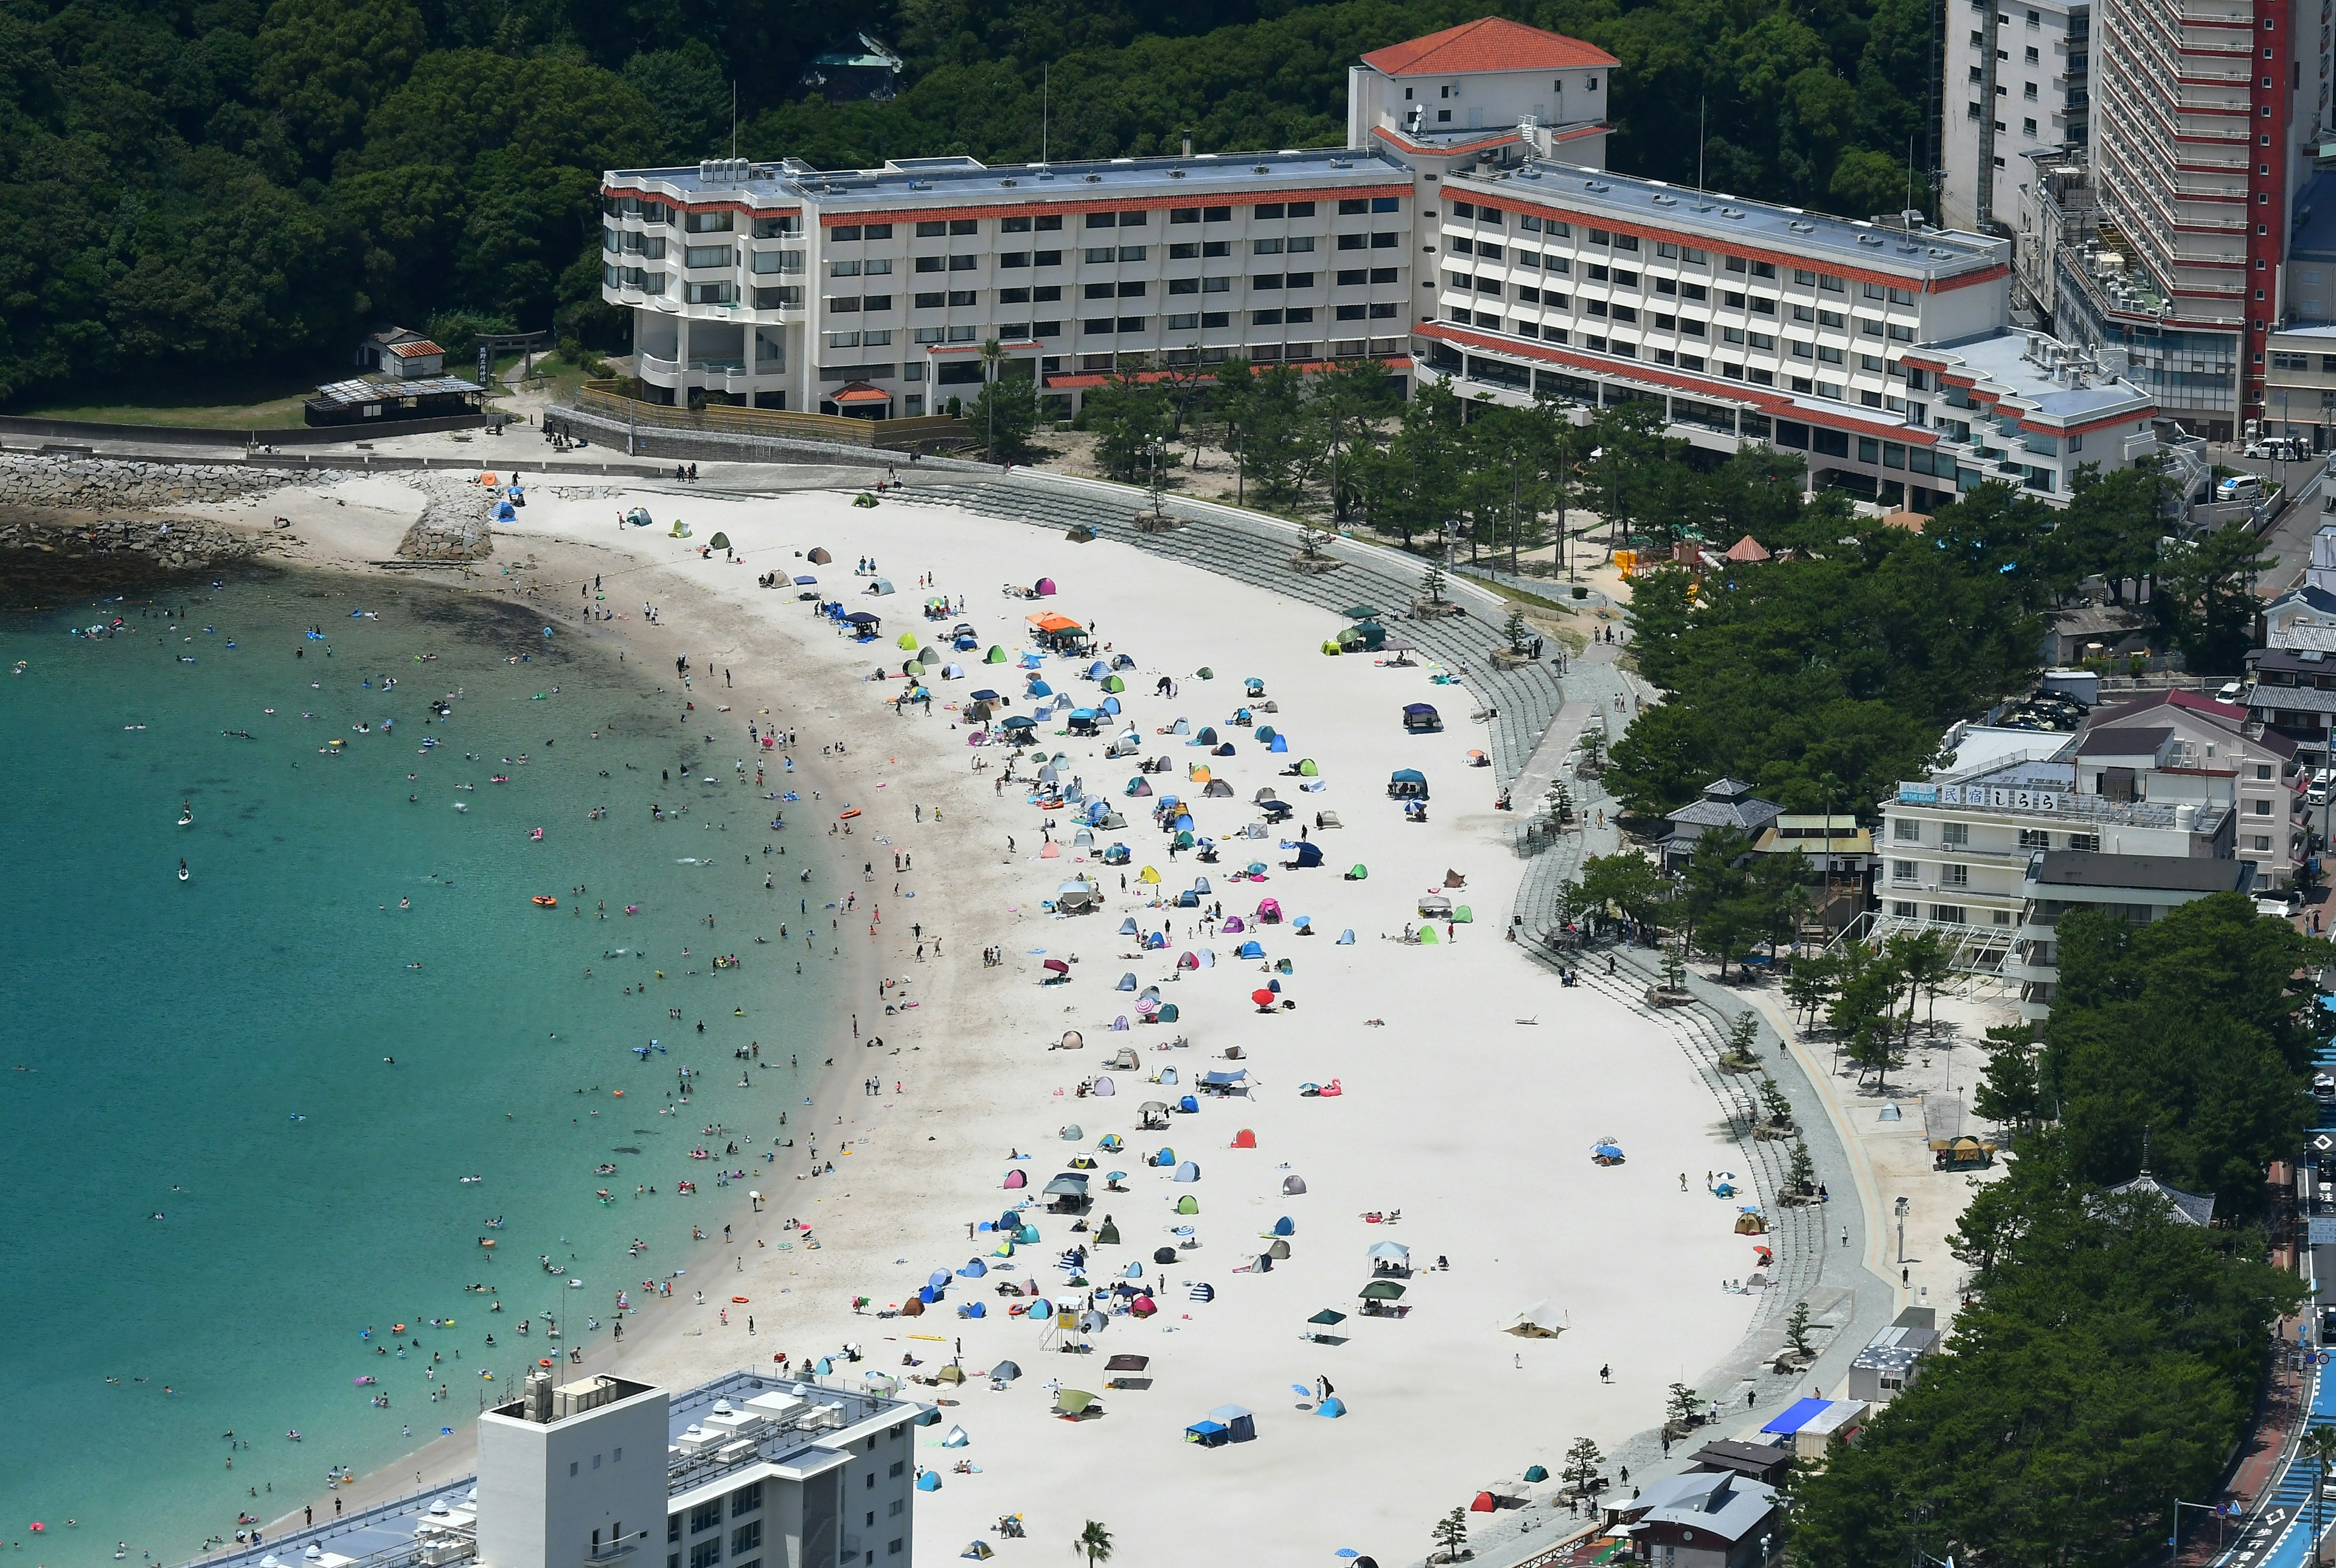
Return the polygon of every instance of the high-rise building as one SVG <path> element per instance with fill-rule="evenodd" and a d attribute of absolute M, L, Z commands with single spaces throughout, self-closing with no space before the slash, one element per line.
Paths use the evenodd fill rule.
<path fill-rule="evenodd" d="M 2093 35 L 2093 189 L 2099 221 L 2093 241 L 2064 251 L 2059 268 L 2058 324 L 2063 335 L 2128 350 L 2131 375 L 2166 411 L 2212 439 L 2230 439 L 2245 421 L 2262 417 L 2268 334 L 2281 325 L 2292 205 L 2311 175 L 2330 107 L 2329 15 L 2316 0 L 2099 0 Z"/>
<path fill-rule="evenodd" d="M 1941 217 L 1946 228 L 2010 233 L 2017 222 L 2021 186 L 2032 180 L 2038 153 L 2080 154 L 2089 139 L 2091 0 L 1950 0 L 1944 23 Z"/>

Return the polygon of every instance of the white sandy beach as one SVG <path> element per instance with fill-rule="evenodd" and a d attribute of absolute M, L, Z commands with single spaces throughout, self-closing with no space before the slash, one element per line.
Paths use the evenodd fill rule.
<path fill-rule="evenodd" d="M 1340 1546 L 1400 1563 L 1424 1553 L 1435 1518 L 1587 1436 L 1608 1446 L 1660 1421 L 1668 1384 L 1696 1379 L 1737 1342 L 1755 1303 L 1719 1286 L 1753 1271 L 1753 1246 L 1702 1178 L 1736 1160 L 1714 1101 L 1670 1036 L 1587 988 L 1565 989 L 1502 938 L 1520 872 L 1490 772 L 1465 765 L 1482 738 L 1466 686 L 1431 686 L 1433 669 L 1319 653 L 1342 622 L 1315 609 L 1124 548 L 930 507 L 852 508 L 848 492 L 744 499 L 656 490 L 566 498 L 541 483 L 475 582 L 493 592 L 531 586 L 573 637 L 579 581 L 599 572 L 618 619 L 589 628 L 640 658 L 692 657 L 700 718 L 747 755 L 746 721 L 767 710 L 830 798 L 788 809 L 794 853 L 832 849 L 861 905 L 834 940 L 861 964 L 860 1027 L 882 1050 L 842 1038 L 813 1121 L 835 1174 L 804 1181 L 802 1141 L 773 1169 L 760 1237 L 742 1233 L 707 1304 L 627 1345 L 626 1372 L 681 1387 L 727 1368 L 864 1348 L 836 1377 L 935 1372 L 961 1337 L 968 1384 L 905 1392 L 959 1401 L 920 1437 L 944 1485 L 918 1500 L 917 1559 L 939 1564 L 980 1536 L 1009 1557 L 1059 1551 L 1088 1518 L 1106 1523 L 1131 1568 L 1229 1553 L 1249 1561 L 1330 1561 Z M 1224 839 L 1258 816 L 1251 797 L 1270 784 L 1299 812 L 1264 841 L 1228 841 L 1220 864 L 1170 860 L 1147 802 L 1123 795 L 1137 760 L 1105 761 L 1105 740 L 1040 735 L 1091 792 L 1127 813 L 1128 886 L 1069 842 L 1073 814 L 993 787 L 1007 749 L 973 750 L 947 705 L 986 685 L 1021 699 L 1021 671 L 960 654 L 970 679 L 937 683 L 934 716 L 895 716 L 901 630 L 937 635 L 959 618 L 1018 656 L 1029 612 L 1064 612 L 1135 660 L 1121 700 L 1149 755 L 1172 759 L 1155 791 L 1197 797 L 1185 769 L 1205 758 L 1235 795 L 1192 803 L 1198 831 Z M 1084 1300 L 1054 1265 L 1074 1222 L 1033 1213 L 1043 1240 L 919 1319 L 878 1319 L 939 1269 L 1003 1261 L 966 1229 L 1036 1192 L 1082 1152 L 1124 1243 L 1095 1254 L 1085 1277 L 1105 1289 L 1134 1261 L 1160 1292 L 1155 1318 L 1114 1317 L 1084 1356 L 1054 1352 L 994 1288 L 1036 1276 L 1051 1300 Z M 272 498 L 319 565 L 386 557 L 420 498 L 388 476 Z M 1201 936 L 1195 911 L 1156 910 L 1134 873 L 1150 864 L 1172 893 L 1204 874 L 1229 917 L 1270 897 L 1316 927 Z M 822 590 L 885 617 L 884 637 L 855 647 L 785 591 L 754 586 L 767 570 L 816 573 Z M 1354 1317 L 1371 1242 L 1411 1248 L 1407 1318 Z M 1434 948 L 1391 942 L 1451 868 L 1475 921 Z M 1139 1135 L 1136 1108 L 1231 1065 L 1255 1087 Z M 1256 1412 L 1256 1442 L 1209 1450 L 1182 1440 L 1185 1426 L 1226 1403 Z M 1277 756 L 1225 721 L 1259 677 L 1292 748 Z M 1281 842 L 1324 808 L 1340 814 L 1319 871 L 1283 871 Z M 1181 1008 L 1174 1027 L 1110 1030 L 1137 998 L 1112 987 L 1126 972 Z M 1104 913 L 1058 920 L 1039 905 L 1080 870 L 1101 879 Z M 1427 824 L 1405 823 L 1385 784 L 1403 766 L 1422 768 L 1433 791 Z M 1270 977 L 1232 952 L 1254 936 L 1296 1008 L 1262 1016 L 1247 997 Z M 1101 1100 L 1072 1094 L 1123 1044 L 1144 1063 Z M 1504 1334 L 1520 1310 L 1546 1300 L 1571 1325 L 1554 1340 Z M 1178 717 L 1218 727 L 1237 753 L 1222 759 L 1157 732 Z M 1103 1416 L 1074 1423 L 1051 1415 L 1049 1385 L 1100 1392 Z M 1049 657 L 1041 674 L 1083 706 L 1099 696 L 1077 662 Z M 1106 1358 L 1149 1356 L 1147 1390 L 1105 1390 Z M 1325 1307 L 1348 1313 L 1338 1346 L 1301 1341 L 1306 1318 Z M 934 628 L 919 618 L 924 576 L 966 608 Z M 1349 1414 L 1324 1420 L 1295 1388 L 1327 1376 Z M 1286 1214 L 1292 1255 L 1266 1273 L 1245 1271 Z M 1443 734 L 1406 735 L 1398 713 L 1413 700 L 1439 706 Z M 1142 1163 L 1163 1144 L 1202 1169 L 1192 1185 Z M 852 564 L 871 554 L 899 591 L 870 600 Z M 1163 1268 L 1149 1260 L 1181 1222 L 1201 1242 Z M 897 977 L 914 1008 L 883 1018 L 876 975 Z M 1076 960 L 1068 986 L 1041 988 L 1041 954 Z M 1278 774 L 1302 756 L 1320 765 L 1319 794 Z M 1128 916 L 1171 944 L 1145 954 L 1118 930 Z M 979 1371 L 1011 1358 L 1027 1375 L 996 1393 Z M 1061 589 L 1043 603 L 1002 596 L 1044 576 Z M 1589 1147 L 1611 1135 L 1628 1163 L 1597 1168 Z M 653 531 L 616 525 L 637 499 L 658 520 Z M 861 809 L 849 842 L 827 832 L 845 803 Z M 742 564 L 696 553 L 719 529 Z M 1020 1514 L 1030 1540 L 1001 1543 L 996 1522 Z M 1174 958 L 1206 948 L 1215 965 L 1179 973 Z M 1270 864 L 1265 882 L 1230 880 L 1251 858 Z M 791 1216 L 815 1227 L 816 1251 L 784 1229 Z M 1085 1031 L 1085 1050 L 1048 1051 L 1067 1027 Z M 687 544 L 664 536 L 676 511 L 696 531 Z M 1336 1081 L 1339 1097 L 1300 1097 L 1299 1085 Z M 1169 1091 L 1143 1081 L 1166 1066 L 1183 1080 Z M 1047 816 L 1063 853 L 1039 856 Z M 953 1424 L 970 1446 L 938 1446 Z"/>

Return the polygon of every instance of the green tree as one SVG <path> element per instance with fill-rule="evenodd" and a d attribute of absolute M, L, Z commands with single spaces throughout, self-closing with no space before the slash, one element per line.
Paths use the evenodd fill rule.
<path fill-rule="evenodd" d="M 2239 669 L 2252 640 L 2252 622 L 2257 606 L 2253 589 L 2256 579 L 2277 563 L 2263 553 L 2253 529 L 2244 521 L 2234 521 L 2196 539 L 2167 539 L 2161 543 L 2154 603 L 2166 628 L 2195 670 L 2226 671 Z"/>
<path fill-rule="evenodd" d="M 1680 1382 L 1673 1382 L 1668 1388 L 1666 1394 L 1665 1426 L 1689 1428 L 1695 1425 L 1705 1403 L 1700 1395 L 1689 1386 Z"/>
<path fill-rule="evenodd" d="M 1569 1448 L 1559 1475 L 1560 1482 L 1575 1492 L 1587 1493 L 1593 1488 L 1604 1460 L 1598 1445 L 1591 1438 L 1583 1437 L 1576 1440 Z"/>
<path fill-rule="evenodd" d="M 1087 427 L 1095 433 L 1095 463 L 1110 476 L 1128 482 L 1145 479 L 1157 458 L 1153 448 L 1168 435 L 1173 408 L 1158 384 L 1143 382 L 1134 371 L 1121 370 L 1112 380 L 1088 392 L 1082 411 Z"/>
<path fill-rule="evenodd" d="M 1812 1319 L 1807 1302 L 1805 1299 L 1797 1301 L 1788 1315 L 1785 1331 L 1787 1345 L 1796 1355 L 1806 1358 L 1813 1353 L 1807 1339 Z"/>
<path fill-rule="evenodd" d="M 1626 918 L 1650 927 L 1658 926 L 1665 917 L 1673 895 L 1672 886 L 1654 863 L 1643 855 L 1625 850 L 1611 855 L 1591 857 L 1584 862 L 1577 880 L 1586 909 L 1603 910 L 1611 906 Z"/>
<path fill-rule="evenodd" d="M 1431 604 L 1441 604 L 1447 579 L 1440 561 L 1431 559 L 1422 575 L 1419 589 L 1420 595 Z"/>
<path fill-rule="evenodd" d="M 1114 1552 L 1113 1538 L 1105 1524 L 1089 1519 L 1075 1544 L 1085 1553 L 1090 1567 L 1109 1561 Z"/>
<path fill-rule="evenodd" d="M 1993 1027 L 1987 1030 L 1988 1059 L 1981 1082 L 1972 1096 L 1972 1107 L 1977 1115 L 2008 1129 L 2023 1130 L 2039 1115 L 2041 1105 L 2036 1055 L 2039 1030 L 2031 1024 Z"/>
<path fill-rule="evenodd" d="M 2072 1172 L 2107 1184 L 2125 1180 L 2142 1168 L 2145 1142 L 2153 1171 L 2178 1188 L 2215 1194 L 2223 1213 L 2253 1215 L 2263 1203 L 2263 1170 L 2300 1145 L 2312 1117 L 2307 1086 L 2316 1055 L 2331 1036 L 2327 1013 L 2312 1003 L 2320 950 L 2284 920 L 2260 917 L 2244 895 L 2225 892 L 2179 907 L 2154 924 L 2134 929 L 2098 912 L 2080 910 L 2059 922 L 2060 991 L 2047 1025 L 2039 1092 L 2057 1106 Z"/>
<path fill-rule="evenodd" d="M 1457 1561 L 1466 1545 L 1468 1538 L 1468 1524 L 1465 1508 L 1456 1506 L 1437 1521 L 1431 1530 L 1431 1543 L 1445 1561 Z"/>
<path fill-rule="evenodd" d="M 1796 1197 L 1815 1197 L 1817 1183 L 1813 1158 L 1805 1142 L 1796 1141 L 1789 1157 L 1788 1169 L 1785 1180 L 1785 1189 L 1787 1195 Z"/>
<path fill-rule="evenodd" d="M 1533 633 L 1521 607 L 1512 603 L 1504 623 L 1503 635 L 1510 652 L 1522 655 L 1527 651 L 1532 640 Z"/>
<path fill-rule="evenodd" d="M 1764 1117 L 1771 1125 L 1781 1128 L 1791 1128 L 1795 1119 L 1791 1105 L 1781 1086 L 1773 1076 L 1764 1075 L 1756 1087 L 1762 1104 Z"/>
<path fill-rule="evenodd" d="M 1818 1013 L 1825 1009 L 1840 987 L 1844 960 L 1832 952 L 1794 959 L 1784 981 L 1787 998 L 1804 1018 L 1813 1021 Z"/>
<path fill-rule="evenodd" d="M 969 425 L 984 433 L 984 456 L 990 462 L 1023 461 L 1033 450 L 1032 438 L 1039 421 L 1037 383 L 1030 375 L 1006 374 L 991 377 L 966 414 Z"/>

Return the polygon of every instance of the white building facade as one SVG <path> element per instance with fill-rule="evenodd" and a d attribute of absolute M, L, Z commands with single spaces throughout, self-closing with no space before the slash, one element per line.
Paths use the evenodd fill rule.
<path fill-rule="evenodd" d="M 972 398 L 990 374 L 1033 376 L 1056 414 L 1114 374 L 1202 374 L 1231 357 L 1311 367 L 1365 356 L 1491 400 L 1660 401 L 1674 433 L 1716 453 L 1762 442 L 1806 455 L 1812 477 L 1879 502 L 1928 509 L 1988 479 L 2064 499 L 2074 466 L 2045 444 L 2099 433 L 2084 459 L 2114 469 L 2148 450 L 2146 401 L 2113 386 L 2115 365 L 2088 361 L 2088 385 L 2037 394 L 2007 441 L 1977 427 L 1953 376 L 1983 360 L 1995 383 L 2019 381 L 2021 349 L 1987 343 L 2009 330 L 2010 242 L 1921 224 L 1845 219 L 1608 173 L 1602 169 L 1612 57 L 1585 43 L 1495 18 L 1367 54 L 1349 72 L 1348 148 L 988 168 L 966 157 L 899 160 L 876 170 L 822 172 L 796 161 L 610 171 L 604 181 L 604 297 L 631 312 L 635 371 L 648 397 L 883 418 L 938 414 Z"/>
<path fill-rule="evenodd" d="M 1946 15 L 1940 216 L 1947 228 L 2005 233 L 2017 222 L 2020 186 L 2029 181 L 2039 152 L 2081 152 L 2089 137 L 2091 7 L 2088 0 L 1950 0 Z"/>

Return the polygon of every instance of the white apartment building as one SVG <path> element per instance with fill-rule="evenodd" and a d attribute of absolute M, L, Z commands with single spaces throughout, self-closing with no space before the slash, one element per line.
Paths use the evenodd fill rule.
<path fill-rule="evenodd" d="M 2009 241 L 1836 218 L 1597 170 L 1534 163 L 1447 175 L 1440 208 L 1423 196 L 1419 217 L 1438 223 L 1428 249 L 1441 248 L 1436 321 L 1419 323 L 1419 375 L 1446 377 L 1509 402 L 1554 394 L 1596 404 L 1651 397 L 1663 401 L 1674 433 L 1715 451 L 1757 441 L 1806 453 L 1812 475 L 1884 503 L 1928 510 L 1985 480 L 2000 479 L 2064 501 L 2077 462 L 2119 469 L 2152 449 L 2149 401 L 2108 371 L 2009 328 Z"/>
<path fill-rule="evenodd" d="M 1941 216 L 1947 228 L 2010 233 L 2017 221 L 2020 187 L 2030 180 L 2039 153 L 2081 153 L 2089 137 L 2091 0 L 1951 0 L 1945 16 Z"/>
<path fill-rule="evenodd" d="M 2235 815 L 2227 794 L 2189 781 L 2158 783 L 2155 773 L 2136 794 L 2103 793 L 2102 767 L 2088 770 L 2074 736 L 2039 734 L 2036 752 L 1992 758 L 1921 781 L 1902 781 L 1894 797 L 1879 803 L 1884 823 L 1874 850 L 1881 865 L 1875 890 L 1880 904 L 1875 933 L 1935 929 L 1952 938 L 1959 968 L 1995 970 L 2002 966 L 2017 934 L 2029 860 L 2039 851 L 2072 851 L 2195 858 L 2231 858 Z"/>

